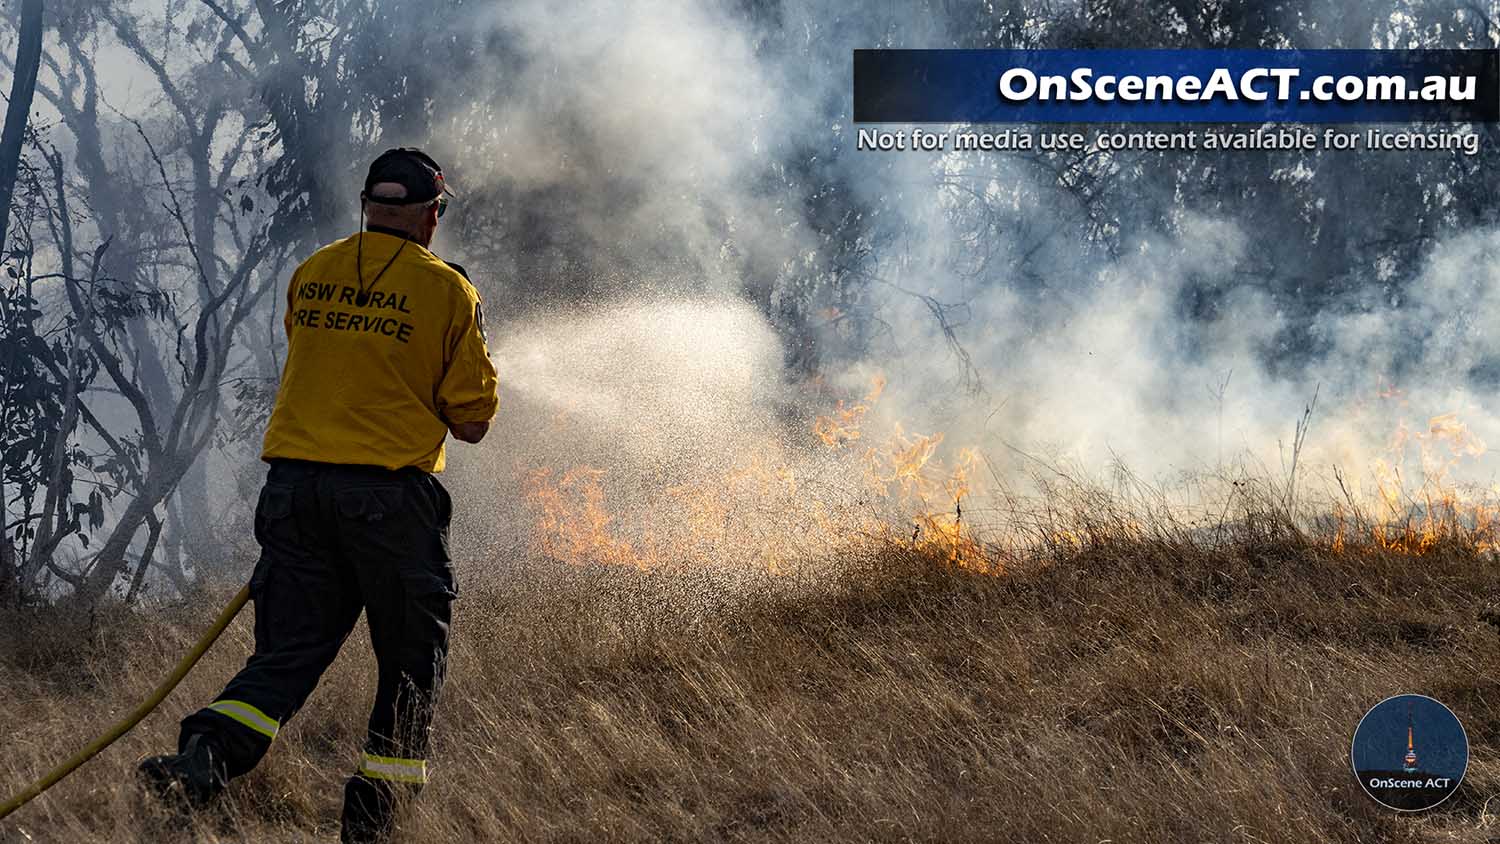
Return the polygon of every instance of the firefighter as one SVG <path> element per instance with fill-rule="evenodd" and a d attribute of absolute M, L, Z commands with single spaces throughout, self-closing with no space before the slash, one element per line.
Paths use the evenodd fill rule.
<path fill-rule="evenodd" d="M 360 763 L 343 790 L 342 841 L 381 841 L 392 831 L 395 798 L 418 791 L 428 778 L 426 755 L 434 700 L 443 679 L 455 585 L 447 545 L 452 500 L 434 474 L 444 469 L 446 434 L 472 444 L 484 438 L 497 407 L 496 373 L 485 346 L 479 296 L 461 267 L 439 260 L 428 248 L 450 195 L 437 162 L 413 147 L 384 152 L 370 165 L 360 201 L 369 226 L 316 252 L 293 272 L 287 298 L 288 355 L 261 454 L 270 467 L 255 511 L 255 533 L 262 550 L 250 582 L 255 608 L 255 653 L 215 700 L 182 721 L 177 754 L 145 759 L 138 770 L 155 793 L 200 807 L 260 761 L 279 731 L 304 703 L 364 610 L 378 666 L 377 688 Z"/>

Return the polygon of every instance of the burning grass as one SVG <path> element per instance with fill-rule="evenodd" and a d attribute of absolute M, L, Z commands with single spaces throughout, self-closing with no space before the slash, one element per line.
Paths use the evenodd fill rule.
<path fill-rule="evenodd" d="M 942 555 L 952 564 L 989 569 L 995 558 L 984 553 L 962 515 L 978 459 L 974 449 L 960 449 L 945 460 L 937 456 L 944 434 L 908 434 L 897 425 L 872 437 L 864 420 L 883 392 L 885 381 L 877 376 L 865 397 L 851 403 L 840 399 L 829 414 L 815 416 L 798 443 L 781 431 L 762 431 L 728 455 L 715 455 L 678 478 L 642 492 L 637 475 L 614 484 L 609 469 L 583 464 L 559 471 L 548 465 L 530 467 L 524 471 L 523 494 L 535 511 L 535 551 L 550 559 L 576 564 L 608 563 L 649 571 L 669 567 L 756 567 L 777 575 L 809 560 L 859 555 L 869 548 L 894 546 Z M 611 493 L 629 503 L 611 502 Z"/>
<path fill-rule="evenodd" d="M 635 465 L 608 452 L 599 464 L 552 456 L 552 462 L 517 466 L 532 528 L 527 553 L 575 565 L 603 563 L 650 571 L 668 568 L 760 569 L 780 575 L 811 560 L 851 557 L 890 547 L 943 558 L 950 565 L 992 575 L 1040 549 L 1051 554 L 1109 541 L 1167 539 L 1189 534 L 1193 542 L 1213 546 L 1240 527 L 1236 520 L 1274 519 L 1293 531 L 1327 537 L 1331 550 L 1358 552 L 1367 546 L 1405 554 L 1421 554 L 1443 543 L 1469 543 L 1478 551 L 1493 550 L 1500 541 L 1500 484 L 1484 488 L 1456 481 L 1488 448 L 1452 411 L 1430 417 L 1424 426 L 1407 423 L 1405 400 L 1398 391 L 1382 391 L 1379 400 L 1401 400 L 1396 428 L 1360 477 L 1350 477 L 1334 463 L 1323 478 L 1311 471 L 1303 454 L 1317 396 L 1298 423 L 1280 472 L 1223 461 L 1170 487 L 1147 483 L 1119 464 L 1105 483 L 1052 461 L 1025 457 L 1026 491 L 1010 488 L 974 448 L 946 445 L 944 432 L 912 433 L 875 413 L 887 383 L 877 374 L 863 395 L 829 401 L 828 411 L 772 428 L 725 426 L 739 438 L 707 449 L 688 438 L 677 472 L 664 475 L 659 467 Z M 651 424 L 620 438 L 624 443 L 652 438 Z M 559 428 L 558 441 L 574 442 L 577 432 Z M 553 422 L 561 426 L 570 414 L 558 413 Z"/>
<path fill-rule="evenodd" d="M 1489 800 L 1500 785 L 1500 619 L 1493 615 L 1495 561 L 1463 520 L 1429 542 L 1399 547 L 1301 527 L 1275 508 L 1241 508 L 1214 524 L 1152 521 L 1150 511 L 1054 489 L 1051 508 L 1032 513 L 1029 552 L 983 544 L 999 577 L 957 563 L 942 547 L 868 541 L 774 575 L 760 566 L 584 565 L 545 559 L 505 576 L 465 577 L 434 757 L 434 781 L 405 823 L 404 840 L 1168 840 L 1483 841 L 1497 831 Z M 341 781 L 354 762 L 373 672 L 365 641 L 352 641 L 306 709 L 287 726 L 265 764 L 186 830 L 140 801 L 127 776 L 133 759 L 172 743 L 176 718 L 214 693 L 249 648 L 245 618 L 157 716 L 5 826 L 0 841 L 307 841 L 333 836 Z M 9 792 L 144 695 L 225 595 L 209 594 L 150 613 L 87 617 L 56 609 L 5 617 L 0 710 L 10 730 L 0 780 Z M 1423 691 L 1449 703 L 1467 726 L 1474 756 L 1457 797 L 1421 817 L 1396 817 L 1363 798 L 1346 764 L 1350 732 L 1368 705 L 1398 691 Z"/>
<path fill-rule="evenodd" d="M 404 821 L 405 841 L 624 840 L 1481 841 L 1497 834 L 1489 799 L 1500 783 L 1500 614 L 1494 600 L 1494 491 L 1459 487 L 1449 476 L 1485 448 L 1450 414 L 1399 431 L 1369 479 L 1309 477 L 1294 449 L 1285 479 L 1225 466 L 1169 489 L 1115 467 L 1105 484 L 1040 460 L 1024 491 L 1007 487 L 973 451 L 877 421 L 880 381 L 799 423 L 720 426 L 731 414 L 686 414 L 675 427 L 653 417 L 584 452 L 558 455 L 520 438 L 512 453 L 549 462 L 517 465 L 518 484 L 470 484 L 524 493 L 500 518 L 475 498 L 460 498 L 457 552 L 487 558 L 462 567 L 449 683 L 441 700 L 431 786 Z M 368 644 L 358 632 L 305 709 L 285 727 L 268 759 L 219 805 L 184 826 L 142 800 L 130 777 L 135 759 L 174 745 L 177 719 L 215 694 L 250 649 L 249 618 L 242 618 L 157 715 L 0 829 L 0 841 L 310 841 L 334 836 L 342 781 L 352 771 L 373 686 Z M 16 790 L 146 695 L 229 594 L 211 589 L 149 610 L 37 608 L 0 617 L 0 716 L 11 726 L 0 768 L 0 790 Z M 1420 818 L 1392 816 L 1365 799 L 1346 764 L 1350 733 L 1371 703 L 1410 690 L 1448 702 L 1468 728 L 1474 758 L 1459 796 Z M 591 444 L 573 435 L 635 414 L 573 407 L 561 389 L 546 441 Z"/>
<path fill-rule="evenodd" d="M 1484 450 L 1452 415 L 1398 437 L 1368 483 L 1298 477 L 1295 452 L 1285 481 L 1227 468 L 1167 490 L 1117 467 L 1104 485 L 1042 463 L 1024 492 L 1008 488 L 971 451 L 948 448 L 943 436 L 872 425 L 881 383 L 802 426 L 803 440 L 774 436 L 647 471 L 620 471 L 591 463 L 518 466 L 524 500 L 513 518 L 460 512 L 458 553 L 485 546 L 490 564 L 463 566 L 449 684 L 440 703 L 433 783 L 405 820 L 404 840 L 1012 840 L 1483 841 L 1497 834 L 1489 800 L 1500 784 L 1500 605 L 1495 605 L 1493 491 L 1460 488 L 1448 479 L 1455 464 Z M 0 841 L 308 841 L 334 836 L 342 781 L 351 771 L 373 686 L 368 644 L 358 632 L 304 711 L 287 725 L 267 761 L 215 808 L 184 826 L 143 801 L 129 778 L 134 759 L 174 744 L 177 719 L 216 693 L 250 648 L 247 617 L 142 727 L 0 829 Z M 39 608 L 0 617 L 0 717 L 13 726 L 0 769 L 3 791 L 17 789 L 149 692 L 229 593 L 215 589 L 146 611 Z M 1395 817 L 1363 798 L 1346 763 L 1350 733 L 1373 702 L 1411 690 L 1447 701 L 1467 726 L 1474 757 L 1458 797 L 1420 817 Z M 498 523 L 519 532 L 511 546 L 489 544 Z"/>

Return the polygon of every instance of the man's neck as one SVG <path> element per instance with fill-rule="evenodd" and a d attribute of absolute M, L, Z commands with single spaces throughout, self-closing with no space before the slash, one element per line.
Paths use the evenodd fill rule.
<path fill-rule="evenodd" d="M 415 235 L 407 231 L 392 227 L 378 224 L 371 223 L 366 226 L 368 231 L 375 233 L 379 233 L 397 237 L 412 241 L 420 244 Z"/>

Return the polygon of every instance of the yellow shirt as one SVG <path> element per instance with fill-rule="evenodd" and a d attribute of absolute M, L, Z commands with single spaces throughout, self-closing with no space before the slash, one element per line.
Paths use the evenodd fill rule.
<path fill-rule="evenodd" d="M 419 244 L 385 233 L 367 232 L 363 235 L 362 273 L 369 300 L 361 307 L 355 266 L 359 234 L 321 248 L 296 269 L 289 284 L 285 325 L 290 345 L 277 399 L 264 439 L 263 458 L 290 458 L 330 463 L 374 465 L 394 469 L 411 465 L 430 472 L 442 472 L 447 423 L 490 421 L 497 408 L 497 378 L 483 337 L 479 295 L 465 277 Z M 395 254 L 395 261 L 374 281 Z"/>

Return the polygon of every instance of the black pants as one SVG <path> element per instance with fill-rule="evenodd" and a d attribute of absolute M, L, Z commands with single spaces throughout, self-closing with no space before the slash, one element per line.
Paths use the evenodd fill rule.
<path fill-rule="evenodd" d="M 345 841 L 380 840 L 391 828 L 391 801 L 399 791 L 416 792 L 426 780 L 426 755 L 433 703 L 442 681 L 455 588 L 446 542 L 452 501 L 436 478 L 422 471 L 273 460 L 257 506 L 254 529 L 263 551 L 250 582 L 255 606 L 255 652 L 215 702 L 182 721 L 180 747 L 194 734 L 204 734 L 226 763 L 231 778 L 250 771 L 267 752 L 277 731 L 302 705 L 337 654 L 364 608 L 378 665 L 378 686 L 360 766 L 346 786 L 343 821 Z"/>

